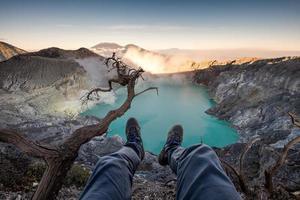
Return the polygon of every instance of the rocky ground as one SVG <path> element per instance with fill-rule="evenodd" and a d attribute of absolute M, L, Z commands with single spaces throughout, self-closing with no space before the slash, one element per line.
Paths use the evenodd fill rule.
<path fill-rule="evenodd" d="M 55 145 L 59 143 L 78 128 L 87 125 L 98 123 L 100 119 L 75 115 L 78 109 L 72 110 L 72 105 L 66 105 L 70 110 L 64 108 L 59 102 L 72 102 L 77 98 L 74 107 L 80 107 L 78 91 L 88 90 L 97 84 L 101 85 L 105 79 L 95 83 L 87 80 L 93 79 L 93 75 L 98 75 L 105 78 L 102 74 L 103 68 L 95 72 L 95 67 L 103 67 L 103 58 L 85 49 L 81 49 L 74 51 L 67 51 L 56 48 L 50 48 L 40 51 L 16 56 L 6 61 L 0 62 L 0 109 L 0 128 L 16 129 L 24 134 L 29 138 L 43 143 Z M 0 199 L 29 199 L 36 188 L 45 167 L 44 162 L 27 156 L 11 145 L 0 143 Z M 65 181 L 64 188 L 60 191 L 58 199 L 77 199 L 88 177 L 100 156 L 106 155 L 120 149 L 124 142 L 121 137 L 97 137 L 81 147 L 78 158 Z M 161 166 L 157 163 L 155 155 L 147 153 L 145 158 L 134 178 L 134 192 L 133 199 L 165 199 L 174 197 L 174 188 L 175 182 L 165 183 L 175 178 L 169 169 Z"/>
<path fill-rule="evenodd" d="M 207 113 L 214 115 L 221 119 L 229 121 L 239 130 L 241 141 L 247 141 L 255 135 L 264 136 L 271 132 L 274 134 L 274 130 L 278 135 L 289 135 L 293 127 L 287 112 L 291 112 L 300 113 L 300 104 L 299 100 L 300 96 L 300 71 L 299 67 L 300 63 L 300 58 L 281 58 L 277 59 L 260 60 L 240 65 L 216 66 L 201 71 L 197 74 L 196 81 L 204 84 L 208 86 L 210 95 L 217 102 L 216 106 L 208 110 Z"/>
<path fill-rule="evenodd" d="M 218 104 L 207 111 L 207 113 L 230 122 L 238 131 L 240 135 L 239 142 L 217 151 L 221 158 L 233 164 L 238 170 L 239 164 L 239 158 L 245 143 L 249 143 L 254 138 L 258 138 L 261 140 L 254 144 L 247 155 L 243 166 L 247 179 L 248 184 L 253 188 L 258 187 L 264 184 L 264 171 L 274 164 L 274 163 L 285 144 L 293 138 L 300 135 L 300 129 L 294 126 L 287 112 L 292 112 L 298 115 L 300 114 L 300 58 L 280 58 L 276 59 L 260 60 L 239 65 L 232 64 L 224 66 L 215 66 L 197 72 L 195 78 L 195 82 L 208 86 L 210 95 Z M 277 182 L 284 186 L 287 190 L 295 192 L 300 190 L 300 151 L 300 145 L 295 145 L 288 153 L 287 161 L 279 170 L 274 178 Z M 295 198 L 288 195 L 283 195 L 272 198 L 288 199 Z"/>
<path fill-rule="evenodd" d="M 260 60 L 242 64 L 232 64 L 220 66 L 213 66 L 207 69 L 197 71 L 195 75 L 195 83 L 207 85 L 212 98 L 217 102 L 216 106 L 207 111 L 210 114 L 230 122 L 238 131 L 240 135 L 240 142 L 221 149 L 215 149 L 220 157 L 238 169 L 240 156 L 247 143 L 255 137 L 259 137 L 260 141 L 256 142 L 247 153 L 243 167 L 249 189 L 259 189 L 264 179 L 264 170 L 275 162 L 282 147 L 292 138 L 300 134 L 300 130 L 293 126 L 287 112 L 292 112 L 300 114 L 300 58 L 281 58 L 269 60 Z M 83 61 L 78 62 L 78 59 L 88 59 L 96 56 L 84 49 L 74 52 L 52 48 L 50 49 L 13 58 L 0 64 L 1 87 L 0 92 L 0 128 L 10 128 L 17 129 L 22 132 L 28 137 L 42 142 L 55 144 L 61 141 L 76 129 L 82 126 L 99 122 L 98 118 L 76 116 L 71 113 L 61 111 L 54 109 L 53 102 L 69 100 L 78 90 L 88 89 L 91 85 L 87 81 L 89 68 L 83 66 Z M 42 161 L 31 158 L 20 152 L 12 146 L 0 143 L 0 199 L 29 199 L 35 189 L 45 167 Z M 118 150 L 123 144 L 121 137 L 99 137 L 82 146 L 75 164 L 65 180 L 64 188 L 60 192 L 58 199 L 77 199 L 92 169 L 99 157 Z M 134 177 L 133 188 L 133 199 L 175 199 L 176 178 L 169 168 L 160 166 L 155 155 L 147 152 L 145 158 Z M 275 176 L 276 182 L 280 183 L 294 193 L 300 190 L 300 154 L 298 145 L 290 150 L 287 161 Z M 295 199 L 296 197 L 281 191 L 273 195 L 272 199 Z M 35 81 L 31 80 L 29 69 L 24 67 L 24 63 L 34 69 Z M 237 184 L 235 175 L 228 171 L 234 182 Z M 43 79 L 49 72 L 53 78 Z M 58 63 L 60 67 L 53 69 Z M 253 200 L 258 198 L 254 195 Z M 240 190 L 238 183 L 236 187 Z"/>

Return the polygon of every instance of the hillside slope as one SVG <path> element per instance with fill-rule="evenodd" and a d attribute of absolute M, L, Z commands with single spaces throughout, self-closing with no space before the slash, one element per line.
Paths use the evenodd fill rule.
<path fill-rule="evenodd" d="M 300 130 L 294 127 L 286 112 L 290 111 L 299 114 L 300 84 L 300 58 L 280 58 L 274 59 L 252 61 L 242 64 L 216 65 L 206 69 L 200 70 L 195 73 L 195 82 L 207 85 L 210 94 L 217 104 L 206 112 L 231 122 L 240 134 L 240 141 L 221 149 L 215 149 L 218 155 L 239 170 L 239 159 L 248 142 L 258 135 L 261 139 L 252 146 L 245 156 L 244 166 L 244 174 L 249 184 L 258 195 L 259 193 L 256 186 L 263 186 L 264 170 L 274 163 L 283 146 L 292 138 L 300 134 Z M 26 134 L 27 137 L 46 143 L 59 143 L 67 136 L 78 127 L 99 122 L 99 119 L 79 117 L 74 118 L 53 116 L 48 110 L 42 115 L 39 110 L 53 104 L 50 100 L 67 102 L 63 90 L 56 86 L 64 85 L 76 89 L 80 88 L 75 85 L 87 77 L 90 69 L 86 65 L 91 63 L 98 66 L 99 57 L 82 56 L 80 52 L 65 51 L 51 48 L 50 52 L 46 50 L 27 55 L 17 56 L 0 64 L 8 74 L 2 76 L 8 80 L 15 80 L 11 76 L 17 76 L 16 80 L 23 80 L 12 86 L 0 88 L 0 126 L 17 129 Z M 33 185 L 37 180 L 27 176 L 29 171 L 36 162 L 10 146 L 0 144 L 0 183 L 0 198 L 16 197 L 16 190 L 20 194 L 18 198 L 29 199 L 35 189 Z M 176 178 L 168 167 L 163 167 L 158 164 L 156 156 L 147 152 L 133 179 L 133 199 L 175 199 Z M 83 171 L 91 171 L 95 165 L 99 157 L 118 150 L 124 143 L 120 137 L 97 137 L 83 146 L 80 150 L 76 163 L 84 167 Z M 299 146 L 295 146 L 288 152 L 287 161 L 278 171 L 274 178 L 274 182 L 279 183 L 293 191 L 299 191 L 300 174 L 299 167 L 300 163 Z M 67 186 L 61 190 L 58 199 L 65 199 L 78 198 L 85 182 L 81 180 L 79 188 Z M 297 199 L 289 194 L 279 192 L 274 194 L 274 199 Z M 23 64 L 32 69 L 32 77 L 27 71 Z M 80 172 L 76 171 L 75 178 L 81 177 Z M 240 188 L 233 177 L 236 187 L 240 192 Z M 30 180 L 23 184 L 24 177 Z M 81 89 L 90 85 L 82 84 Z M 254 197 L 248 199 L 259 199 L 256 195 Z"/>
<path fill-rule="evenodd" d="M 81 109 L 80 99 L 85 92 L 96 86 L 107 84 L 105 73 L 107 69 L 104 64 L 104 58 L 88 50 L 83 48 L 76 50 L 66 50 L 55 48 L 50 48 L 36 52 L 19 55 L 13 57 L 6 61 L 0 62 L 0 106 L 2 110 L 0 114 L 0 121 L 2 126 L 8 124 L 16 124 L 32 120 L 38 120 L 42 114 L 72 115 L 77 114 Z"/>
<path fill-rule="evenodd" d="M 16 47 L 7 43 L 3 42 L 0 41 L 0 62 L 8 59 L 16 55 L 26 53 L 26 51 Z"/>
<path fill-rule="evenodd" d="M 223 119 L 230 121 L 233 125 L 239 129 L 243 139 L 247 140 L 254 135 L 263 135 L 271 130 L 281 134 L 288 134 L 291 130 L 291 123 L 286 112 L 293 112 L 300 113 L 300 57 L 293 58 L 284 58 L 260 60 L 240 65 L 214 66 L 204 70 L 199 71 L 196 75 L 196 82 L 206 84 L 212 97 L 218 104 L 206 112 Z"/>
<path fill-rule="evenodd" d="M 0 88 L 10 91 L 18 90 L 31 91 L 37 89 L 51 86 L 58 87 L 60 85 L 69 81 L 69 84 L 75 84 L 85 72 L 83 68 L 77 63 L 75 61 L 62 59 L 52 59 L 44 57 L 36 56 L 22 55 L 10 59 L 6 61 L 0 63 Z"/>
<path fill-rule="evenodd" d="M 49 48 L 36 52 L 28 53 L 16 56 L 0 63 L 0 89 L 8 91 L 14 91 L 18 90 L 29 91 L 52 86 L 58 89 L 64 86 L 68 86 L 74 87 L 76 84 L 79 88 L 78 89 L 83 88 L 88 85 L 84 85 L 88 77 L 85 64 L 81 65 L 81 61 L 87 59 L 96 59 L 100 63 L 104 61 L 104 58 L 84 48 L 76 50 L 65 50 L 57 48 Z"/>
<path fill-rule="evenodd" d="M 247 154 L 243 164 L 245 176 L 249 182 L 250 187 L 264 185 L 265 170 L 274 164 L 283 148 L 286 144 L 294 138 L 300 135 L 300 129 L 293 125 L 288 113 L 288 111 L 300 116 L 300 57 L 285 57 L 283 58 L 260 60 L 239 65 L 213 66 L 207 69 L 200 70 L 195 74 L 195 82 L 208 86 L 211 97 L 218 103 L 206 112 L 210 114 L 230 122 L 238 131 L 240 135 L 240 140 L 235 144 L 229 146 L 218 151 L 221 158 L 230 163 L 238 169 L 239 167 L 239 159 L 246 144 L 258 137 L 260 140 L 254 144 Z M 299 191 L 300 172 L 298 167 L 300 163 L 300 146 L 296 145 L 289 150 L 287 160 L 274 176 L 274 180 L 282 185 L 290 191 Z M 297 197 L 290 196 L 278 187 L 276 191 L 271 199 L 293 199 Z M 258 189 L 254 189 L 256 195 L 260 195 Z M 254 196 L 253 199 L 259 198 Z"/>

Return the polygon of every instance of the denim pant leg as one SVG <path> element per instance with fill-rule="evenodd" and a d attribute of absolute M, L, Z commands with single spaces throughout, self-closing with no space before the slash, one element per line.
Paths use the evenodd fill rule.
<path fill-rule="evenodd" d="M 177 184 L 177 193 L 176 198 L 180 200 L 186 199 L 191 200 L 201 199 L 220 200 L 220 199 L 225 200 L 232 200 L 241 199 L 233 184 L 222 168 L 219 160 L 217 156 L 213 150 L 208 146 L 203 144 L 201 145 L 195 145 L 188 148 L 178 147 L 169 154 L 169 160 L 170 166 L 174 173 L 177 174 L 178 179 Z"/>
<path fill-rule="evenodd" d="M 105 156 L 100 159 L 97 164 L 84 190 L 81 195 L 80 199 L 85 200 L 93 200 L 97 199 L 110 200 L 122 200 L 131 199 L 131 193 L 132 179 L 135 171 L 137 167 L 140 162 L 140 159 L 137 154 L 132 148 L 124 146 L 118 151 L 110 155 Z"/>

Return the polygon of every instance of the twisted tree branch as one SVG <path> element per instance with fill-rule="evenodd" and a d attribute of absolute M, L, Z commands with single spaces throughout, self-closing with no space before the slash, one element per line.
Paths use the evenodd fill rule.
<path fill-rule="evenodd" d="M 247 153 L 251 148 L 253 144 L 260 140 L 260 138 L 255 138 L 248 143 L 247 144 L 240 156 L 239 165 L 239 167 L 240 177 L 239 177 L 242 181 L 245 195 L 246 194 L 248 194 L 250 192 L 247 186 L 246 185 L 246 181 L 243 168 L 244 164 L 245 156 Z"/>
<path fill-rule="evenodd" d="M 300 136 L 297 136 L 285 145 L 282 152 L 279 157 L 277 161 L 273 166 L 266 170 L 265 171 L 265 188 L 269 191 L 267 192 L 272 193 L 274 188 L 273 183 L 273 177 L 281 166 L 284 164 L 289 150 L 291 148 L 296 144 L 300 142 Z M 291 118 L 293 124 L 298 127 L 300 128 L 300 119 L 295 113 L 289 112 L 288 113 L 288 114 Z"/>
<path fill-rule="evenodd" d="M 142 91 L 135 94 L 134 97 L 135 97 L 147 91 L 152 90 L 156 90 L 157 96 L 158 94 L 158 88 L 156 87 L 150 87 Z"/>
<path fill-rule="evenodd" d="M 25 138 L 22 134 L 12 130 L 5 129 L 1 129 L 0 132 L 0 141 L 3 142 L 12 144 L 19 148 L 23 152 L 35 157 L 43 158 L 45 159 L 51 157 L 58 157 L 59 153 L 57 149 L 44 145 L 42 145 L 29 139 Z"/>
<path fill-rule="evenodd" d="M 246 194 L 248 194 L 248 189 L 245 183 L 245 181 L 238 171 L 239 170 L 234 169 L 236 168 L 234 167 L 226 161 L 222 159 L 219 160 L 223 163 L 223 166 L 230 170 L 230 171 L 234 173 L 234 175 L 238 178 L 238 182 L 240 187 L 243 193 L 244 192 Z"/>
<path fill-rule="evenodd" d="M 284 164 L 289 150 L 291 148 L 296 144 L 300 142 L 300 135 L 289 142 L 285 145 L 283 150 L 279 158 L 275 164 L 271 167 L 269 169 L 265 170 L 265 186 L 269 193 L 272 193 L 274 188 L 273 187 L 273 177 L 281 166 Z"/>
<path fill-rule="evenodd" d="M 113 54 L 113 57 L 107 59 L 105 63 L 109 70 L 109 65 L 112 60 L 112 69 L 116 69 L 118 74 L 118 78 L 109 80 L 109 88 L 107 89 L 96 88 L 92 90 L 83 98 L 81 98 L 85 103 L 90 99 L 90 95 L 99 92 L 112 91 L 112 82 L 117 83 L 122 86 L 127 86 L 127 98 L 119 108 L 109 111 L 99 124 L 86 126 L 75 130 L 59 147 L 47 147 L 24 137 L 20 134 L 14 131 L 8 130 L 0 130 L 0 141 L 13 144 L 20 148 L 24 152 L 33 156 L 42 158 L 47 161 L 48 166 L 36 191 L 32 199 L 37 200 L 43 200 L 54 199 L 61 187 L 63 182 L 63 180 L 74 161 L 82 144 L 86 143 L 96 136 L 99 136 L 105 134 L 111 122 L 124 114 L 130 107 L 133 99 L 140 94 L 155 88 L 158 94 L 158 89 L 154 87 L 151 87 L 139 93 L 135 94 L 135 84 L 137 80 L 141 76 L 144 71 L 142 68 L 136 69 L 131 69 Z"/>

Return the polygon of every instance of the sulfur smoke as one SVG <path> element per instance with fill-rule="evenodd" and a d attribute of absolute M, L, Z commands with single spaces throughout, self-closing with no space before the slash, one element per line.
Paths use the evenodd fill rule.
<path fill-rule="evenodd" d="M 182 72 L 186 71 L 190 71 L 194 70 L 193 69 L 192 63 L 194 62 L 187 57 L 183 56 L 178 56 L 166 55 L 146 50 L 133 45 L 127 48 L 127 50 L 124 55 L 123 58 L 130 61 L 131 62 L 136 66 L 142 66 L 145 71 L 155 74 L 168 73 Z"/>
<path fill-rule="evenodd" d="M 77 91 L 77 95 L 73 96 L 69 96 L 68 98 L 63 101 L 60 101 L 55 107 L 55 111 L 62 112 L 68 115 L 75 116 L 82 112 L 88 108 L 93 106 L 98 103 L 114 104 L 116 100 L 116 97 L 113 91 L 109 92 L 105 92 L 101 93 L 101 97 L 92 101 L 87 102 L 87 105 L 82 105 L 81 98 L 85 96 L 92 88 L 100 87 L 104 88 L 108 87 L 108 80 L 115 76 L 115 71 L 109 72 L 106 66 L 103 61 L 96 57 L 88 58 L 78 59 L 74 60 L 81 65 L 85 70 L 87 74 L 87 83 L 81 90 Z"/>
<path fill-rule="evenodd" d="M 183 84 L 187 80 L 185 76 L 174 74 L 171 76 L 155 76 L 150 74 L 159 74 L 180 72 L 193 70 L 192 65 L 192 61 L 186 57 L 182 56 L 163 55 L 159 53 L 148 51 L 133 45 L 132 46 L 128 46 L 122 57 L 122 60 L 127 61 L 129 65 L 137 67 L 141 66 L 146 71 L 152 73 L 143 75 L 146 79 L 145 82 L 141 80 L 137 82 L 137 91 L 140 91 L 149 86 L 157 86 L 161 83 L 166 82 L 172 82 L 172 84 Z M 78 96 L 65 100 L 59 105 L 56 107 L 61 111 L 67 113 L 71 113 L 71 115 L 76 115 L 88 108 L 89 108 L 99 103 L 114 104 L 118 97 L 116 95 L 114 91 L 101 93 L 99 100 L 89 101 L 87 107 L 82 107 L 80 99 L 82 97 L 91 89 L 96 87 L 100 87 L 104 88 L 108 87 L 108 80 L 116 76 L 116 72 L 113 70 L 109 72 L 103 60 L 96 57 L 88 58 L 76 59 L 76 62 L 80 64 L 85 70 L 87 74 L 87 86 L 78 92 Z M 114 84 L 114 88 L 119 87 Z"/>

